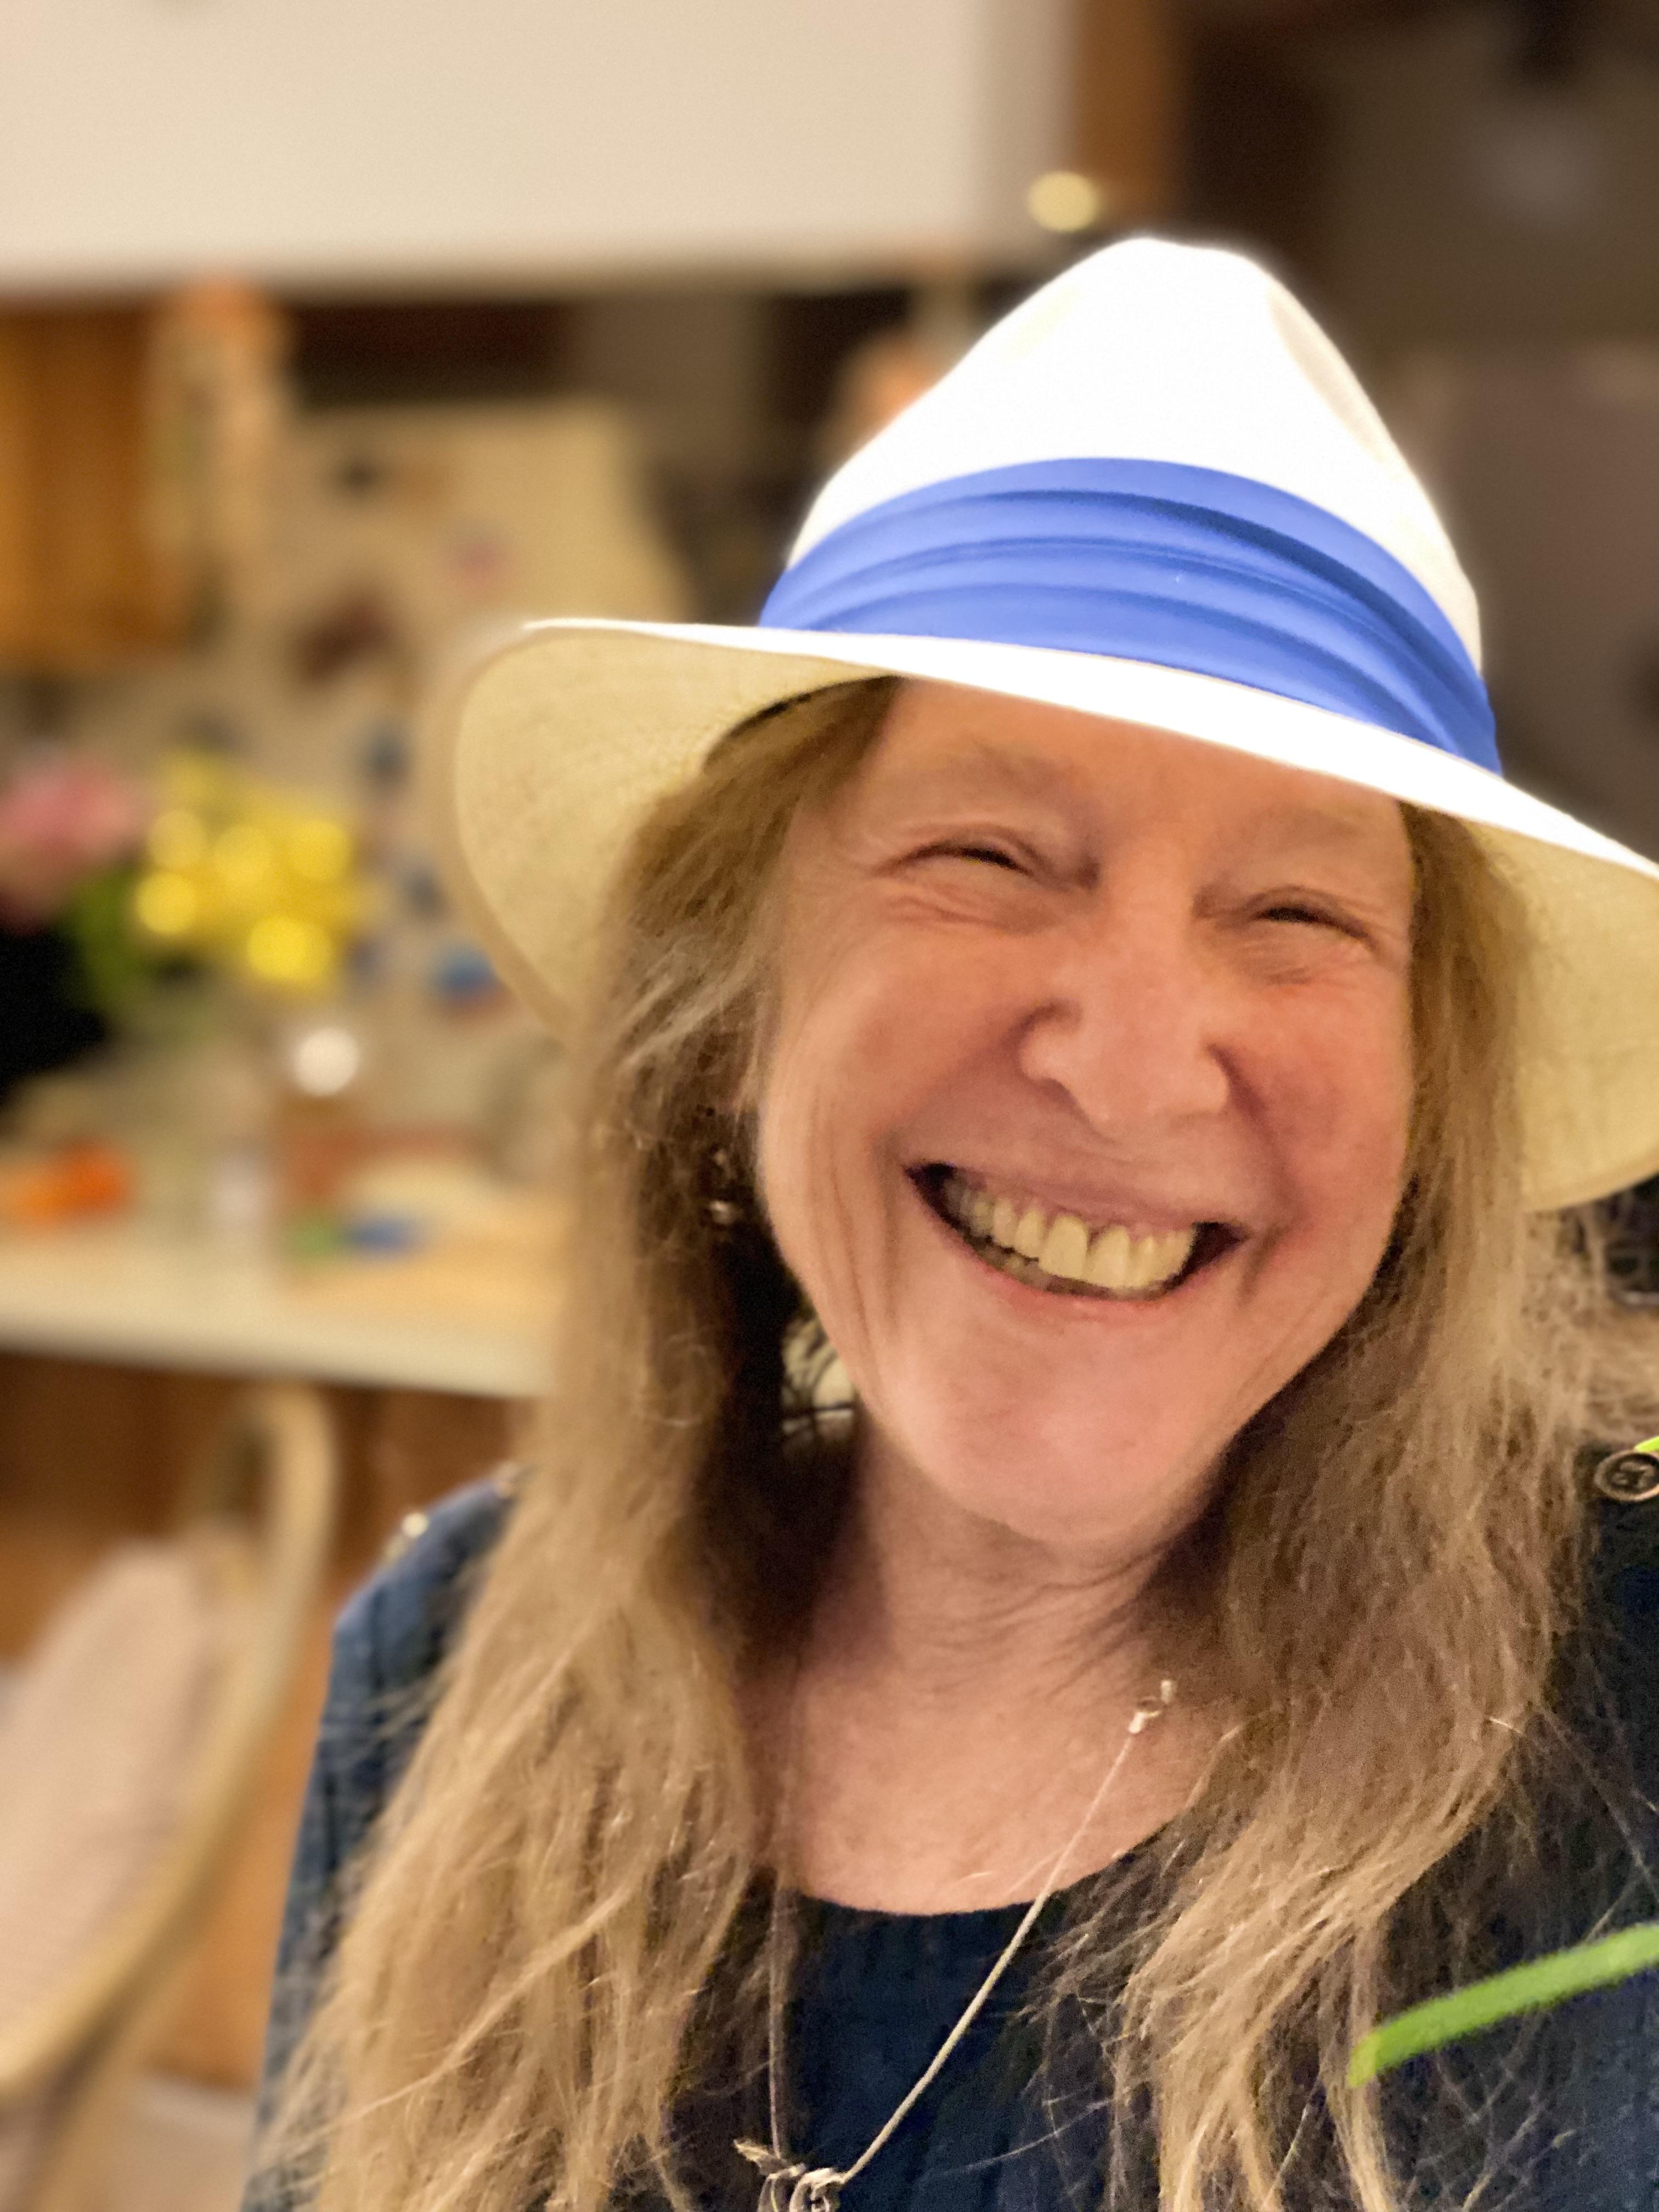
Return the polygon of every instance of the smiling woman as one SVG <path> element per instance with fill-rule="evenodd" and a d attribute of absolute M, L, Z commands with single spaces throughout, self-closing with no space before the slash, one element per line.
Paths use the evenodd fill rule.
<path fill-rule="evenodd" d="M 794 634 L 544 625 L 480 672 L 447 711 L 434 769 L 464 892 L 527 990 L 580 1004 L 574 1270 L 539 1461 L 514 1503 L 466 1497 L 346 1615 L 297 1872 L 271 2054 L 273 2128 L 251 2203 L 348 2212 L 754 2207 L 770 2211 L 1379 2211 L 1516 2188 L 1538 2212 L 1639 2212 L 1659 2165 L 1659 2122 L 1632 2058 L 1655 2028 L 1645 1990 L 1559 2028 L 1494 2033 L 1455 2060 L 1351 2082 L 1350 2051 L 1382 2014 L 1649 1910 L 1659 1749 L 1644 1703 L 1659 1537 L 1597 1522 L 1580 1455 L 1632 1413 L 1601 1345 L 1583 1233 L 1552 1209 L 1659 1164 L 1659 1039 L 1608 1024 L 1659 941 L 1654 872 L 1502 784 L 1488 752 L 1466 586 L 1421 496 L 1335 357 L 1274 286 L 1232 257 L 1134 244 L 1085 262 L 1021 311 L 828 489 L 781 594 Z M 1007 439 L 1035 420 L 1084 463 L 1057 509 Z M 1013 552 L 962 471 L 1020 470 Z M 831 1346 L 853 1398 L 824 1402 Z M 915 536 L 944 512 L 956 553 Z M 1134 465 L 1102 495 L 1102 455 Z"/>

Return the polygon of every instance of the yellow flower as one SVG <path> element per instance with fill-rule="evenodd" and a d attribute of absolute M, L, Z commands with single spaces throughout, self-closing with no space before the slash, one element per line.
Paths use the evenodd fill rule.
<path fill-rule="evenodd" d="M 131 913 L 141 933 L 174 950 L 189 952 L 263 986 L 305 994 L 326 988 L 368 909 L 368 890 L 359 871 L 356 838 L 348 821 L 301 796 L 260 782 L 216 756 L 173 755 L 162 767 L 163 805 L 151 825 L 146 848 L 149 865 L 135 885 Z"/>

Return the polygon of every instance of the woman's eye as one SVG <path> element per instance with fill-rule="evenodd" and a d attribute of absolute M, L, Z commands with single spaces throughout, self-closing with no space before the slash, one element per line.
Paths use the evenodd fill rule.
<path fill-rule="evenodd" d="M 1010 871 L 1018 871 L 1021 865 L 1019 860 L 1006 849 L 992 845 L 963 842 L 940 844 L 927 848 L 920 858 L 945 857 L 971 860 Z"/>
<path fill-rule="evenodd" d="M 1328 908 L 1291 900 L 1279 902 L 1261 911 L 1259 919 L 1327 929 L 1348 936 L 1359 934 L 1355 926 L 1341 915 Z"/>

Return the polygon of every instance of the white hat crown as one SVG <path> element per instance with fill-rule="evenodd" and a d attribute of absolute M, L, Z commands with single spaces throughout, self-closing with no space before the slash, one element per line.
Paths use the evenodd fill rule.
<path fill-rule="evenodd" d="M 792 550 L 792 563 L 851 519 L 906 493 L 976 472 L 1037 461 L 1095 458 L 1171 463 L 1210 469 L 1272 486 L 1333 514 L 1391 554 L 1433 597 L 1478 667 L 1480 635 L 1474 595 L 1433 507 L 1347 364 L 1305 310 L 1274 277 L 1237 253 L 1139 237 L 1100 250 L 1049 283 L 997 325 L 942 380 L 842 465 L 816 498 Z"/>

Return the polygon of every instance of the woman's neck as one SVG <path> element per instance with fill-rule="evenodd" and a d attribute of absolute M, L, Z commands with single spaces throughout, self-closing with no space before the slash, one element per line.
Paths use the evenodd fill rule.
<path fill-rule="evenodd" d="M 847 1903 L 911 1912 L 975 1909 L 1035 1894 L 1095 1793 L 1137 1703 L 1180 1665 L 1169 1621 L 1152 1594 L 1161 1558 L 1096 1546 L 1086 1553 L 1042 1543 L 971 1516 L 891 1455 L 866 1443 L 857 1463 L 848 1514 L 795 1666 L 776 1674 L 763 1701 L 763 1744 L 778 1789 L 788 1873 L 804 1889 Z M 1171 1717 L 1139 1740 L 1065 1875 L 1076 1879 L 1128 1849 L 1180 1806 L 1194 1779 L 1192 1729 Z"/>
<path fill-rule="evenodd" d="M 812 1663 L 943 1706 L 981 1705 L 988 1695 L 1060 1697 L 1097 1691 L 1100 1672 L 1117 1657 L 1144 1659 L 1148 1591 L 1158 1559 L 1045 1545 L 967 1512 L 878 1445 L 862 1452 L 840 1540 L 823 1585 L 812 1627 Z"/>

